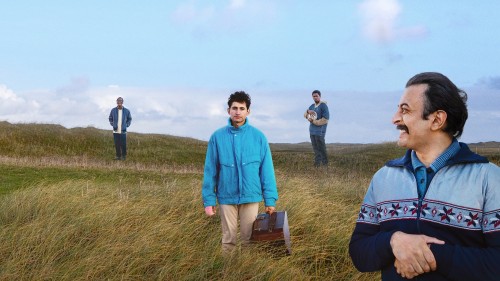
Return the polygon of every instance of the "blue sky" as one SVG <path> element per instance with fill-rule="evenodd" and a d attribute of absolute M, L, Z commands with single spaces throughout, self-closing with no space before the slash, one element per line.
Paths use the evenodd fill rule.
<path fill-rule="evenodd" d="M 107 117 L 118 96 L 123 96 L 134 120 L 129 130 L 133 132 L 169 134 L 207 140 L 212 132 L 226 123 L 226 101 L 229 94 L 237 90 L 246 90 L 253 98 L 250 122 L 262 130 L 271 142 L 301 142 L 309 140 L 308 124 L 302 117 L 303 111 L 312 103 L 311 90 L 319 89 L 328 103 L 332 116 L 326 138 L 327 142 L 372 143 L 397 140 L 398 132 L 390 122 L 407 80 L 416 73 L 427 71 L 440 71 L 469 93 L 469 117 L 462 140 L 466 142 L 500 141 L 500 60 L 498 28 L 500 20 L 497 15 L 500 5 L 499 1 L 409 1 L 387 0 L 344 1 L 226 0 L 215 1 L 197 0 L 174 1 L 45 1 L 2 1 L 0 24 L 0 121 L 21 122 L 55 123 L 70 127 L 94 127 L 108 129 Z"/>

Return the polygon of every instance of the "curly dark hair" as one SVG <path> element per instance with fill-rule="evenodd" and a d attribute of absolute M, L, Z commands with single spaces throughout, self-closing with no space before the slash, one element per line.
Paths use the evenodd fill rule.
<path fill-rule="evenodd" d="M 251 102 L 251 98 L 246 92 L 242 91 L 237 91 L 235 92 L 229 96 L 228 101 L 228 107 L 231 107 L 232 103 L 235 102 L 243 103 L 243 101 L 246 105 L 247 109 L 250 109 Z"/>
<path fill-rule="evenodd" d="M 413 85 L 424 84 L 428 85 L 427 89 L 424 94 L 425 98 L 424 105 L 423 117 L 426 121 L 430 114 L 438 110 L 442 110 L 446 112 L 447 116 L 446 126 L 444 129 L 450 136 L 458 138 L 462 135 L 464 126 L 468 117 L 467 103 L 467 93 L 460 89 L 443 74 L 435 72 L 425 72 L 416 75 L 409 79 L 406 85 L 408 87 Z"/>

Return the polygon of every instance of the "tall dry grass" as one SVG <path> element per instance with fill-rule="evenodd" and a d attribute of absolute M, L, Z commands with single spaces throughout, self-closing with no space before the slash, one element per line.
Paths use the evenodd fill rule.
<path fill-rule="evenodd" d="M 348 244 L 361 201 L 373 173 L 387 160 L 401 155 L 403 151 L 391 143 L 350 147 L 346 145 L 329 147 L 331 163 L 328 169 L 316 169 L 311 166 L 312 154 L 302 147 L 294 152 L 293 145 L 273 146 L 273 154 L 280 197 L 277 208 L 288 212 L 293 252 L 290 256 L 277 258 L 258 247 L 252 247 L 230 257 L 222 257 L 220 249 L 221 230 L 219 218 L 207 218 L 204 214 L 200 194 L 205 143 L 193 140 L 157 135 L 129 135 L 132 144 L 128 161 L 112 161 L 112 140 L 107 132 L 91 128 L 68 130 L 58 126 L 29 124 L 13 125 L 0 122 L 0 190 L 7 183 L 9 187 L 0 198 L 0 280 L 368 280 L 379 279 L 379 273 L 362 274 L 354 270 L 348 254 Z M 3 147 L 9 139 L 16 141 L 7 148 Z M 500 154 L 490 149 L 494 160 Z M 92 152 L 84 152 L 91 142 Z"/>
<path fill-rule="evenodd" d="M 288 210 L 294 255 L 277 259 L 256 247 L 226 259 L 220 253 L 220 222 L 218 218 L 212 219 L 205 217 L 200 202 L 200 180 L 171 181 L 161 185 L 94 184 L 88 181 L 66 181 L 56 184 L 35 186 L 5 195 L 0 202 L 0 280 L 237 280 L 357 280 L 370 279 L 370 275 L 360 275 L 353 269 L 347 254 L 347 244 L 357 211 L 351 209 L 352 202 L 333 202 L 326 194 L 345 185 L 339 181 L 325 181 L 324 192 L 310 186 L 314 178 L 292 178 L 282 173 L 278 178 L 281 196 L 279 208 Z"/>
<path fill-rule="evenodd" d="M 0 155 L 11 158 L 52 158 L 67 159 L 71 161 L 78 160 L 104 161 L 112 164 L 115 154 L 112 132 L 108 130 L 102 130 L 91 127 L 67 129 L 60 125 L 46 124 L 11 124 L 7 122 L 0 122 Z M 139 163 L 151 165 L 188 165 L 196 162 L 199 166 L 203 165 L 206 146 L 205 142 L 189 138 L 161 135 L 149 134 L 127 133 L 128 162 Z"/>

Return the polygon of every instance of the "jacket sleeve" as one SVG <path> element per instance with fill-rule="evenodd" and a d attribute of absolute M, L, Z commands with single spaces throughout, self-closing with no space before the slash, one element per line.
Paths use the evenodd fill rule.
<path fill-rule="evenodd" d="M 265 206 L 276 206 L 276 202 L 278 199 L 278 194 L 275 176 L 273 162 L 270 148 L 267 141 L 264 136 L 262 144 L 263 151 L 263 156 L 260 169 L 260 176 L 262 191 L 264 199 Z"/>
<path fill-rule="evenodd" d="M 216 193 L 219 165 L 218 157 L 217 148 L 214 135 L 213 134 L 208 143 L 205 162 L 204 170 L 204 174 L 202 188 L 202 196 L 204 207 L 211 206 L 216 206 Z"/>
<path fill-rule="evenodd" d="M 109 118 L 109 122 L 112 127 L 113 125 L 113 108 L 110 112 L 109 116 L 108 120 Z"/>
<path fill-rule="evenodd" d="M 386 232 L 381 231 L 376 206 L 376 202 L 373 198 L 373 181 L 372 181 L 363 201 L 358 217 L 355 228 L 351 237 L 349 248 L 349 253 L 354 264 L 357 269 L 362 272 L 369 272 L 382 270 L 385 267 L 393 265 L 395 259 L 390 244 L 391 235 L 396 231 Z"/>
<path fill-rule="evenodd" d="M 451 280 L 479 280 L 483 281 L 492 280 L 499 280 L 500 272 L 500 267 L 498 263 L 500 259 L 500 168 L 493 164 L 489 164 L 487 180 L 483 180 L 483 188 L 485 195 L 482 223 L 482 227 L 486 246 L 481 248 L 467 247 L 449 244 L 439 245 L 431 245 L 431 249 L 436 259 L 438 271 Z"/>
<path fill-rule="evenodd" d="M 493 240 L 496 241 L 496 246 L 489 246 L 485 248 L 473 248 L 447 244 L 441 245 L 431 245 L 431 250 L 436 258 L 437 266 L 437 271 L 441 273 L 451 280 L 463 281 L 472 280 L 479 280 L 483 281 L 492 280 L 498 280 L 500 273 L 500 266 L 497 264 L 500 259 L 500 246 L 497 245 L 500 240 L 499 233 L 487 239 L 489 245 Z"/>
<path fill-rule="evenodd" d="M 127 127 L 129 127 L 131 125 L 132 119 L 131 114 L 129 110 L 127 110 L 126 126 Z"/>

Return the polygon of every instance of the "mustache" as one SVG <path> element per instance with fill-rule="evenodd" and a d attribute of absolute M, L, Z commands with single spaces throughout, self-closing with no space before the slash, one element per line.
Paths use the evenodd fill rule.
<path fill-rule="evenodd" d="M 397 125 L 396 129 L 399 130 L 403 130 L 407 133 L 409 132 L 408 129 L 408 127 L 404 125 Z"/>

